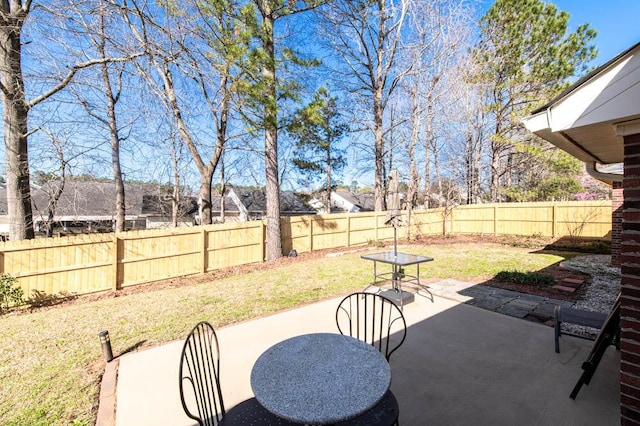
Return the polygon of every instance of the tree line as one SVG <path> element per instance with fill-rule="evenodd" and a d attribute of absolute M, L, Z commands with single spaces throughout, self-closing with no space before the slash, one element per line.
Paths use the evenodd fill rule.
<path fill-rule="evenodd" d="M 548 199 L 579 191 L 577 162 L 526 132 L 519 119 L 563 90 L 572 80 L 584 73 L 595 55 L 595 31 L 586 24 L 569 33 L 568 14 L 541 0 L 498 0 L 479 18 L 479 4 L 470 0 L 74 0 L 50 2 L 0 1 L 0 88 L 3 100 L 6 187 L 11 240 L 34 238 L 30 190 L 32 173 L 57 179 L 84 174 L 106 176 L 116 183 L 116 231 L 124 230 L 125 179 L 169 181 L 176 209 L 188 183 L 197 181 L 202 224 L 211 223 L 211 191 L 214 180 L 224 194 L 226 182 L 255 183 L 266 188 L 267 259 L 281 257 L 279 192 L 282 185 L 322 185 L 327 193 L 338 183 L 341 170 L 372 182 L 376 211 L 384 210 L 388 174 L 396 168 L 407 189 L 407 209 L 418 207 L 418 192 L 436 193 L 441 201 L 454 192 L 462 193 L 465 202 Z"/>

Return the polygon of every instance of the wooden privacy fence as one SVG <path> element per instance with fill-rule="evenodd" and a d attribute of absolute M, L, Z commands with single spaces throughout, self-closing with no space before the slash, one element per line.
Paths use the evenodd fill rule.
<path fill-rule="evenodd" d="M 557 238 L 566 237 L 610 238 L 612 213 L 612 201 L 588 201 L 586 202 L 527 203 L 511 203 L 459 206 L 451 211 L 447 225 L 449 233 L 456 234 L 482 234 L 536 236 Z"/>
<path fill-rule="evenodd" d="M 248 222 L 164 230 L 148 230 L 109 234 L 96 234 L 0 243 L 0 272 L 16 276 L 26 296 L 62 295 L 83 294 L 120 289 L 139 284 L 177 277 L 202 274 L 228 267 L 265 261 L 265 225 L 263 221 Z M 593 202 L 493 204 L 460 206 L 448 211 L 441 209 L 412 212 L 409 226 L 405 217 L 404 225 L 397 230 L 397 238 L 450 234 L 525 235 L 523 236 L 610 238 L 611 224 L 611 201 Z M 299 253 L 325 249 L 365 245 L 372 242 L 393 240 L 393 228 L 385 225 L 386 212 L 366 212 L 354 214 L 338 214 L 282 218 L 282 242 L 284 255 L 294 249 Z"/>

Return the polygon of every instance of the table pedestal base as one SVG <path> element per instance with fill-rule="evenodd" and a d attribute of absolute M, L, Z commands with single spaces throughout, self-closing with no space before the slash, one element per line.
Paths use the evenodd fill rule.
<path fill-rule="evenodd" d="M 407 304 L 414 302 L 415 298 L 414 293 L 405 291 L 398 291 L 394 289 L 385 290 L 380 292 L 379 294 L 392 301 L 397 305 L 401 307 Z"/>

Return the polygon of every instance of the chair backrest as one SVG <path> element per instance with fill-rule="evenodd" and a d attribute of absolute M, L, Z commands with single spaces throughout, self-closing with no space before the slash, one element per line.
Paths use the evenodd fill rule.
<path fill-rule="evenodd" d="M 188 417 L 198 421 L 199 425 L 216 426 L 225 414 L 225 410 L 222 397 L 219 372 L 220 364 L 218 340 L 214 329 L 209 323 L 204 321 L 197 324 L 188 335 L 183 347 L 180 363 L 180 379 L 179 383 L 180 395 L 183 408 Z"/>
<path fill-rule="evenodd" d="M 394 302 L 378 294 L 362 292 L 358 292 L 345 297 L 340 303 L 336 311 L 336 324 L 341 334 L 349 335 L 372 345 L 385 355 L 387 361 L 396 349 L 401 346 L 406 337 L 406 323 L 402 312 Z"/>

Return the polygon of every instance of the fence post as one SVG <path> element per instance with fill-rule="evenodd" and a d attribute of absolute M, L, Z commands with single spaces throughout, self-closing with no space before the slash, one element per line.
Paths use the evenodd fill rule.
<path fill-rule="evenodd" d="M 312 252 L 313 252 L 313 226 L 314 220 L 312 217 L 309 222 L 309 251 Z"/>
<path fill-rule="evenodd" d="M 207 271 L 208 266 L 207 262 L 208 258 L 208 247 L 207 245 L 208 235 L 204 226 L 201 224 L 201 240 L 200 238 L 201 244 L 201 271 L 204 275 Z"/>
<path fill-rule="evenodd" d="M 118 284 L 119 280 L 118 274 L 119 252 L 119 241 L 117 232 L 114 232 L 113 237 L 113 263 L 112 267 L 113 273 L 112 290 L 117 292 L 118 288 Z"/>
<path fill-rule="evenodd" d="M 556 238 L 557 234 L 557 205 L 554 203 L 552 207 L 552 238 Z"/>
<path fill-rule="evenodd" d="M 262 225 L 261 228 L 262 233 L 261 238 L 261 261 L 264 262 L 266 261 L 266 219 L 262 219 L 261 222 Z"/>
<path fill-rule="evenodd" d="M 377 242 L 379 238 L 378 233 L 378 212 L 374 212 L 374 222 L 375 236 L 375 240 L 373 241 Z"/>
<path fill-rule="evenodd" d="M 494 231 L 494 236 L 497 236 L 498 232 L 498 207 L 494 205 L 493 209 L 493 213 Z"/>
<path fill-rule="evenodd" d="M 351 218 L 349 214 L 347 214 L 347 247 L 350 247 L 351 245 L 351 240 L 350 236 L 351 230 L 350 226 Z"/>

